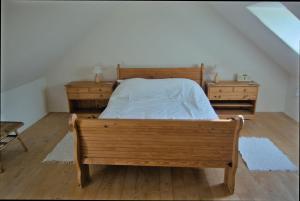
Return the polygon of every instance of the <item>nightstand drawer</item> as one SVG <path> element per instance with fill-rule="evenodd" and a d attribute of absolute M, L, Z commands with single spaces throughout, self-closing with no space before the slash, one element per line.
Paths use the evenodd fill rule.
<path fill-rule="evenodd" d="M 212 93 L 214 94 L 210 94 L 209 97 L 210 100 L 255 100 L 256 98 L 256 94 L 248 93 Z"/>
<path fill-rule="evenodd" d="M 210 87 L 208 95 L 208 98 L 211 100 L 255 100 L 257 95 L 257 87 L 236 86 L 232 87 L 225 87 L 221 86 L 223 87 Z"/>
<path fill-rule="evenodd" d="M 109 98 L 111 94 L 106 93 L 98 94 L 94 94 L 88 93 L 84 94 L 74 93 L 68 93 L 68 98 L 71 100 L 83 100 L 100 99 L 109 99 Z"/>
<path fill-rule="evenodd" d="M 89 92 L 93 92 L 98 93 L 96 92 L 107 93 L 112 93 L 112 87 L 91 87 L 93 88 L 89 88 Z"/>
<path fill-rule="evenodd" d="M 210 90 L 211 93 L 232 93 L 234 90 L 234 88 L 232 87 L 211 87 Z"/>
<path fill-rule="evenodd" d="M 73 88 L 69 87 L 68 89 L 67 87 L 67 92 L 70 93 L 87 93 L 89 90 L 89 88 L 85 88 L 81 87 L 75 88 L 76 87 Z"/>
<path fill-rule="evenodd" d="M 234 91 L 239 93 L 243 93 L 256 94 L 257 92 L 257 87 L 234 87 Z"/>

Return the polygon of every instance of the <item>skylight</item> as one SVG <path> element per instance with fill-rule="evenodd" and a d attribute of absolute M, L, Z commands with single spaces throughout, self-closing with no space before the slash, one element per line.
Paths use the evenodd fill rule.
<path fill-rule="evenodd" d="M 249 11 L 253 14 L 267 27 L 273 32 L 291 48 L 299 54 L 300 44 L 300 20 L 287 9 L 284 5 L 279 2 L 261 2 L 247 7 Z"/>

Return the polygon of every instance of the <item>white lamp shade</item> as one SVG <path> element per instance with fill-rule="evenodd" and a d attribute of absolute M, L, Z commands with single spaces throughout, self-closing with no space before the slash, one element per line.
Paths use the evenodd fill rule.
<path fill-rule="evenodd" d="M 93 70 L 93 73 L 97 74 L 101 74 L 103 72 L 101 67 L 99 66 L 95 66 Z"/>

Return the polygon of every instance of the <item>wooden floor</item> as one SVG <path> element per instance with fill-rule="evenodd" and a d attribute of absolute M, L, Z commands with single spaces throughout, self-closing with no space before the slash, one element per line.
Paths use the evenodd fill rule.
<path fill-rule="evenodd" d="M 223 169 L 164 168 L 154 167 L 98 166 L 91 166 L 91 173 L 92 181 L 85 189 L 80 189 L 77 185 L 74 165 L 68 164 L 46 164 L 41 162 L 53 148 L 64 136 L 67 130 L 68 113 L 50 113 L 24 132 L 22 138 L 30 150 L 26 154 L 16 140 L 3 153 L 5 172 L 0 175 L 0 199 L 125 199 L 131 199 L 196 200 L 202 199 L 211 200 L 299 200 L 299 172 L 250 172 L 239 156 L 239 165 L 236 178 L 236 189 L 234 194 L 228 197 L 223 185 Z M 250 136 L 269 137 L 297 166 L 299 163 L 299 124 L 281 113 L 257 113 L 256 119 L 247 121 L 242 132 L 242 136 Z"/>

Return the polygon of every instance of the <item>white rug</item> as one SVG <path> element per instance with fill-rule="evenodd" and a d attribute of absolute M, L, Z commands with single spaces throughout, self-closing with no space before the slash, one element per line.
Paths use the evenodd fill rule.
<path fill-rule="evenodd" d="M 273 144 L 270 140 L 266 138 L 246 137 L 239 137 L 239 150 L 243 159 L 247 166 L 249 170 L 254 171 L 296 171 L 297 167 L 292 163 L 284 153 Z"/>
<path fill-rule="evenodd" d="M 273 144 L 270 140 L 266 138 L 246 137 L 239 137 L 239 150 L 241 154 L 243 159 L 250 171 L 274 171 L 278 170 L 283 171 L 296 171 L 297 167 L 288 159 L 286 155 Z M 71 133 L 67 133 L 66 135 L 55 147 L 47 156 L 42 162 L 46 162 L 73 163 L 73 137 Z"/>
<path fill-rule="evenodd" d="M 74 152 L 73 138 L 72 133 L 68 132 L 65 136 L 55 147 L 47 156 L 43 161 L 44 162 L 52 162 L 69 163 L 73 163 L 73 150 Z"/>

